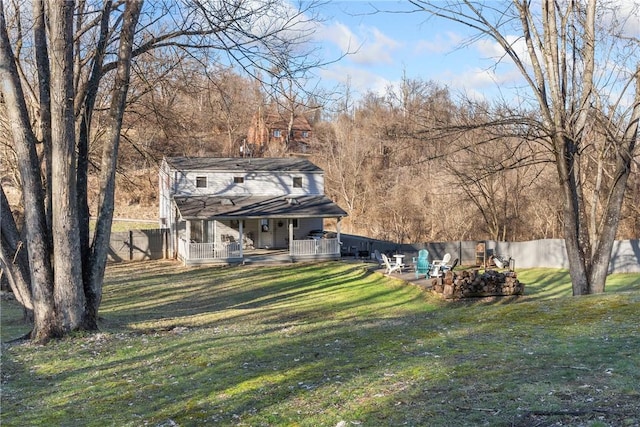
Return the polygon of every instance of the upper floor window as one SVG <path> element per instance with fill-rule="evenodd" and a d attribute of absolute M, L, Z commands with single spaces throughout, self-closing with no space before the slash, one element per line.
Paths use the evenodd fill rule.
<path fill-rule="evenodd" d="M 207 177 L 205 176 L 200 176 L 196 177 L 196 187 L 199 188 L 206 188 L 207 186 Z"/>
<path fill-rule="evenodd" d="M 280 136 L 281 138 L 281 130 L 279 129 L 274 129 L 273 132 L 273 137 L 279 138 Z"/>
<path fill-rule="evenodd" d="M 302 188 L 302 177 L 293 177 L 293 187 L 296 188 Z"/>
<path fill-rule="evenodd" d="M 239 176 L 235 176 L 233 182 L 236 184 L 240 184 L 244 183 L 244 177 Z"/>
<path fill-rule="evenodd" d="M 309 136 L 309 132 L 307 131 L 302 131 L 302 137 L 304 138 L 308 138 Z"/>

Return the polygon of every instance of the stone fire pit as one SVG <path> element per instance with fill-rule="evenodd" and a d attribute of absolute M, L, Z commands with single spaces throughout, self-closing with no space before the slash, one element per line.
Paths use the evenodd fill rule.
<path fill-rule="evenodd" d="M 477 270 L 470 271 L 466 270 L 457 272 L 446 271 L 444 278 L 431 279 L 432 291 L 442 295 L 445 299 L 455 299 L 477 297 L 524 295 L 524 285 L 518 281 L 516 273 L 511 271 L 505 272 L 500 272 L 492 270 L 487 270 L 482 273 Z"/>

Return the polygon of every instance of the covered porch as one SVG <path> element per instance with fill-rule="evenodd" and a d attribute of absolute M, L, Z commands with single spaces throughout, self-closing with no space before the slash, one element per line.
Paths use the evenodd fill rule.
<path fill-rule="evenodd" d="M 264 252 L 274 251 L 281 260 L 285 250 L 288 262 L 339 259 L 341 251 L 340 242 L 340 220 L 346 215 L 344 211 L 324 196 L 274 197 L 265 198 L 251 197 L 224 198 L 208 196 L 176 198 L 175 203 L 177 213 L 173 231 L 176 257 L 186 265 L 213 264 L 232 264 L 245 263 L 248 257 L 257 250 Z M 331 235 L 320 238 L 308 236 L 312 230 L 321 230 L 325 219 L 335 219 L 336 232 Z"/>

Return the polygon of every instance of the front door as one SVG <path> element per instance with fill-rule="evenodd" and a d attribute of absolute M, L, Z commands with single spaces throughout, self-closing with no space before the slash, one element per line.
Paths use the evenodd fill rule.
<path fill-rule="evenodd" d="M 274 247 L 274 236 L 273 221 L 269 219 L 261 219 L 260 222 L 259 232 L 260 236 L 260 247 L 267 249 Z"/>

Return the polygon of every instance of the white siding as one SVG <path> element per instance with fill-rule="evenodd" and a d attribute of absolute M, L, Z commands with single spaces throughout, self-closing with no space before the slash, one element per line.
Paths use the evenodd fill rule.
<path fill-rule="evenodd" d="M 324 195 L 324 179 L 322 174 L 316 173 L 282 173 L 274 172 L 268 173 L 264 172 L 260 173 L 253 172 L 249 173 L 243 172 L 232 173 L 228 172 L 189 172 L 184 173 L 174 172 L 175 195 L 247 195 L 264 196 L 275 195 Z M 196 188 L 196 177 L 207 177 L 207 188 Z M 302 178 L 302 188 L 293 188 L 294 177 Z M 234 177 L 240 177 L 244 178 L 244 183 L 234 183 Z"/>

